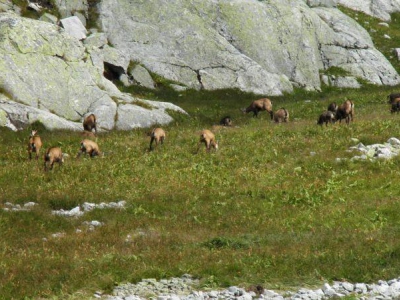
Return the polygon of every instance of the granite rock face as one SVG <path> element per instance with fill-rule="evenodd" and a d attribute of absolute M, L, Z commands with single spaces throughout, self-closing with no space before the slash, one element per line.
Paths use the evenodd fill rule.
<path fill-rule="evenodd" d="M 99 25 L 113 46 L 129 56 L 132 61 L 137 61 L 150 71 L 191 88 L 211 90 L 225 88 L 236 88 L 249 92 L 268 95 L 279 95 L 292 91 L 293 85 L 310 90 L 319 90 L 321 86 L 319 70 L 326 70 L 333 66 L 343 68 L 353 76 L 358 77 L 378 85 L 395 85 L 400 83 L 400 77 L 384 56 L 375 48 L 369 34 L 355 21 L 338 10 L 334 1 L 270 0 L 272 1 L 240 0 L 203 0 L 175 1 L 155 0 L 151 1 L 103 0 L 98 4 Z"/>
<path fill-rule="evenodd" d="M 337 0 L 273 0 L 267 1 L 245 0 L 100 0 L 96 3 L 85 0 L 55 0 L 54 4 L 63 20 L 79 15 L 79 19 L 89 19 L 89 13 L 95 9 L 98 16 L 98 29 L 81 28 L 86 37 L 72 35 L 53 21 L 45 22 L 19 17 L 17 8 L 10 0 L 0 0 L 0 16 L 0 89 L 3 96 L 0 105 L 0 121 L 14 130 L 27 125 L 33 118 L 25 118 L 28 108 L 45 120 L 61 118 L 63 122 L 48 121 L 48 127 L 73 128 L 82 121 L 82 116 L 89 112 L 96 113 L 101 130 L 128 129 L 168 123 L 172 120 L 163 104 L 137 105 L 138 101 L 129 95 L 121 93 L 112 81 L 119 80 L 125 85 L 136 84 L 151 88 L 156 88 L 150 74 L 156 74 L 174 82 L 173 88 L 183 90 L 189 88 L 210 90 L 232 88 L 261 95 L 272 96 L 292 92 L 295 86 L 309 90 L 320 90 L 322 83 L 330 82 L 334 86 L 359 88 L 362 84 L 357 80 L 362 79 L 377 85 L 396 85 L 400 83 L 400 77 L 385 57 L 376 49 L 368 32 L 355 21 L 344 14 L 337 8 L 338 4 L 348 6 L 369 3 L 369 8 L 380 13 L 400 11 L 400 0 L 345 1 Z M 333 80 L 320 76 L 320 71 L 325 71 L 332 67 L 340 67 L 348 73 L 347 77 Z M 182 110 L 175 106 L 169 109 Z"/>
<path fill-rule="evenodd" d="M 400 0 L 336 0 L 338 5 L 339 4 L 354 10 L 360 11 L 364 13 L 375 17 L 385 21 L 391 21 L 391 18 L 390 14 L 396 12 L 400 11 Z"/>
<path fill-rule="evenodd" d="M 76 124 L 80 124 L 84 115 L 89 112 L 96 113 L 100 129 L 105 130 L 150 126 L 156 123 L 162 124 L 163 120 L 171 120 L 163 108 L 158 108 L 157 103 L 136 119 L 134 124 L 130 124 L 128 119 L 116 118 L 120 103 L 130 102 L 122 107 L 128 107 L 135 108 L 135 99 L 129 95 L 121 93 L 114 84 L 103 76 L 104 63 L 109 55 L 109 49 L 103 50 L 90 45 L 90 50 L 87 50 L 82 42 L 67 33 L 59 26 L 49 23 L 23 18 L 11 13 L 0 14 L 0 34 L 2 38 L 0 42 L 0 77 L 1 89 L 4 96 L 0 106 L 5 124 L 18 124 L 18 126 L 7 126 L 15 130 L 40 119 L 46 127 L 53 129 L 59 128 L 81 130 Z M 156 120 L 152 119 L 155 112 L 163 117 Z M 42 116 L 37 118 L 27 117 L 27 111 L 31 115 Z M 170 109 L 182 110 L 176 106 Z M 91 52 L 100 54 L 91 56 Z"/>

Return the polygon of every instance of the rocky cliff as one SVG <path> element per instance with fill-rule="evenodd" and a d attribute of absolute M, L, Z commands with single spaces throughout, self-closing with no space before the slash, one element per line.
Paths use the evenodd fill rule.
<path fill-rule="evenodd" d="M 113 46 L 128 54 L 132 60 L 139 61 L 148 69 L 165 77 L 179 82 L 191 88 L 219 89 L 224 88 L 238 88 L 245 91 L 269 95 L 280 95 L 285 92 L 291 92 L 293 85 L 312 90 L 319 90 L 321 85 L 319 70 L 325 70 L 333 66 L 339 67 L 358 77 L 376 84 L 393 85 L 400 83 L 400 77 L 383 55 L 375 49 L 368 33 L 354 20 L 348 17 L 328 2 L 308 4 L 301 0 L 274 0 L 268 1 L 246 0 L 200 0 L 176 1 L 156 0 L 149 1 L 133 0 L 101 0 L 98 6 L 99 14 L 99 24 Z"/>
<path fill-rule="evenodd" d="M 48 128 L 64 128 L 80 130 L 82 116 L 89 112 L 95 113 L 103 130 L 136 128 L 171 122 L 166 109 L 182 110 L 171 104 L 136 99 L 130 95 L 121 93 L 109 79 L 108 72 L 125 84 L 140 84 L 149 88 L 154 88 L 150 74 L 154 73 L 177 83 L 174 88 L 208 89 L 237 88 L 247 92 L 271 96 L 292 92 L 294 86 L 318 91 L 321 87 L 320 71 L 336 66 L 350 73 L 354 82 L 360 79 L 379 85 L 396 85 L 400 83 L 400 77 L 388 61 L 375 47 L 367 31 L 354 20 L 345 15 L 336 6 L 338 2 L 362 10 L 364 4 L 370 4 L 368 13 L 385 15 L 400 10 L 400 0 L 339 1 L 329 0 L 145 0 L 54 1 L 55 7 L 62 19 L 60 23 L 54 15 L 48 15 L 39 2 L 31 2 L 41 16 L 39 21 L 19 16 L 21 9 L 7 0 L 0 0 L 0 12 L 0 41 L 0 125 L 16 129 L 39 119 Z M 86 28 L 89 20 L 94 11 L 98 29 Z M 76 24 L 80 26 L 69 28 L 69 24 Z"/>

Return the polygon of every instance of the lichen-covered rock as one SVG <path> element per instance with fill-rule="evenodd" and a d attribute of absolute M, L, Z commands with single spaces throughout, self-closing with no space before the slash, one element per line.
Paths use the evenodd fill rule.
<path fill-rule="evenodd" d="M 373 16 L 382 20 L 388 21 L 392 20 L 390 14 L 396 12 L 400 12 L 400 1 L 396 0 L 350 0 L 352 1 L 346 0 L 336 0 L 338 4 L 345 6 L 354 10 L 361 11 L 366 14 Z"/>
<path fill-rule="evenodd" d="M 292 91 L 292 87 L 287 76 L 267 69 L 231 44 L 217 27 L 224 25 L 216 23 L 218 15 L 224 14 L 223 5 L 229 7 L 231 1 L 176 1 L 148 1 L 140 3 L 125 1 L 106 0 L 99 3 L 99 21 L 111 44 L 116 48 L 130 55 L 131 60 L 140 62 L 145 68 L 166 78 L 182 83 L 187 86 L 198 89 L 203 88 L 210 90 L 224 88 L 238 88 L 245 91 L 261 94 L 269 94 L 276 95 Z M 257 1 L 248 1 L 240 8 L 257 11 L 264 8 L 264 4 Z M 241 26 L 250 20 L 246 18 L 245 23 L 243 19 L 236 19 L 236 25 Z M 265 46 L 261 50 L 268 56 L 268 50 Z M 256 33 L 251 36 L 248 41 L 258 42 L 253 38 Z M 256 38 L 261 40 L 265 31 Z M 251 23 L 247 27 L 252 28 Z M 238 2 L 232 1 L 233 5 Z M 237 11 L 236 7 L 231 10 Z"/>
<path fill-rule="evenodd" d="M 38 121 L 42 123 L 45 127 L 51 130 L 58 129 L 75 130 L 73 131 L 82 130 L 82 126 L 80 122 L 79 123 L 75 122 L 68 121 L 54 114 L 29 106 L 14 102 L 9 100 L 4 97 L 0 97 L 0 126 L 5 126 L 13 130 L 21 130 L 27 125 Z"/>
<path fill-rule="evenodd" d="M 339 67 L 346 71 L 353 76 L 361 78 L 378 85 L 395 85 L 399 83 L 400 78 L 398 74 L 383 55 L 374 48 L 372 40 L 368 33 L 354 20 L 344 15 L 338 9 L 320 8 L 314 8 L 313 10 L 324 22 L 330 26 L 329 34 L 324 34 L 321 30 L 319 38 L 324 65 L 324 70 L 334 66 Z"/>
<path fill-rule="evenodd" d="M 335 0 L 305 0 L 308 6 L 313 7 L 336 7 L 336 5 L 337 5 Z"/>
<path fill-rule="evenodd" d="M 65 32 L 79 40 L 82 40 L 86 38 L 87 31 L 81 20 L 76 16 L 70 16 L 72 17 L 65 18 L 60 20 L 60 24 L 65 30 Z"/>
<path fill-rule="evenodd" d="M 153 89 L 155 88 L 155 84 L 151 76 L 147 70 L 143 67 L 139 65 L 137 65 L 129 73 L 133 80 L 135 84 L 146 87 L 146 88 Z"/>
<path fill-rule="evenodd" d="M 62 18 L 64 18 L 69 17 L 74 15 L 74 12 L 80 12 L 84 14 L 85 15 L 87 15 L 89 6 L 87 0 L 54 0 L 53 2 L 54 4 L 57 8 Z"/>
<path fill-rule="evenodd" d="M 5 12 L 12 11 L 18 14 L 21 12 L 19 7 L 10 0 L 0 0 L 0 12 Z"/>
<path fill-rule="evenodd" d="M 328 69 L 333 66 L 340 67 L 348 71 L 350 76 L 361 78 L 375 84 L 384 85 L 395 85 L 400 83 L 400 77 L 384 56 L 376 50 L 369 35 L 360 25 L 337 9 L 333 0 L 296 0 L 288 1 L 274 0 L 268 1 L 246 0 L 177 0 L 173 1 L 155 0 L 151 1 L 103 0 L 98 4 L 99 16 L 99 24 L 113 46 L 130 56 L 131 60 L 141 63 L 146 69 L 191 88 L 212 90 L 226 88 L 235 88 L 259 94 L 276 95 L 291 91 L 293 85 L 312 90 L 319 90 L 321 85 L 319 71 Z"/>
<path fill-rule="evenodd" d="M 167 124 L 173 120 L 165 110 L 172 110 L 183 114 L 187 114 L 184 110 L 171 103 L 137 99 L 126 94 L 125 94 L 120 97 L 121 103 L 118 107 L 118 111 L 117 113 L 118 119 L 116 123 L 116 128 L 120 130 L 129 130 L 141 127 L 149 127 L 158 124 L 160 125 Z"/>
<path fill-rule="evenodd" d="M 41 21 L 48 22 L 52 24 L 56 24 L 55 25 L 58 23 L 58 19 L 57 17 L 53 15 L 48 13 L 44 13 L 39 19 Z"/>
<path fill-rule="evenodd" d="M 0 88 L 7 97 L 6 101 L 0 102 L 0 110 L 2 114 L 1 123 L 12 129 L 19 129 L 37 120 L 41 121 L 48 129 L 64 129 L 81 130 L 81 124 L 83 115 L 88 112 L 96 114 L 100 130 L 110 130 L 115 128 L 118 104 L 131 97 L 120 92 L 114 84 L 103 76 L 104 62 L 108 60 L 117 64 L 125 72 L 129 63 L 128 59 L 122 60 L 123 55 L 118 54 L 114 56 L 109 54 L 121 52 L 108 46 L 103 49 L 93 46 L 85 48 L 79 40 L 65 33 L 63 29 L 53 24 L 20 17 L 11 13 L 0 14 L 0 81 Z M 145 127 L 158 121 L 153 118 L 154 113 L 149 109 L 142 113 L 140 120 L 135 120 L 134 127 Z M 172 120 L 163 109 L 157 111 L 159 119 Z M 118 122 L 124 124 L 123 128 L 131 128 L 128 119 L 124 120 L 120 117 Z M 123 107 L 134 110 L 135 101 L 131 101 L 129 105 Z M 17 112 L 10 113 L 10 107 L 18 107 Z M 25 117 L 28 110 L 32 117 Z M 17 116 L 21 119 L 16 125 Z M 3 112 L 8 112 L 7 118 Z M 100 38 L 97 44 L 102 43 Z"/>
<path fill-rule="evenodd" d="M 358 82 L 356 78 L 349 76 L 328 76 L 324 75 L 321 79 L 326 85 L 341 88 L 360 88 L 361 84 Z"/>
<path fill-rule="evenodd" d="M 98 33 L 96 32 L 90 35 L 83 41 L 86 48 L 90 49 L 93 48 L 99 48 L 104 47 L 108 43 L 106 35 L 103 33 Z"/>

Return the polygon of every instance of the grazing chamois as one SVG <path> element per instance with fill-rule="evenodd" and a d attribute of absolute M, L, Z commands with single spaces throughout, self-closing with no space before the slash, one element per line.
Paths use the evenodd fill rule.
<path fill-rule="evenodd" d="M 387 96 L 388 102 L 388 104 L 393 104 L 393 103 L 396 98 L 400 98 L 400 93 L 391 93 L 391 94 Z"/>
<path fill-rule="evenodd" d="M 331 111 L 324 111 L 319 117 L 317 124 L 322 126 L 325 122 L 326 127 L 327 125 L 328 127 L 328 123 L 334 123 L 335 121 L 335 114 Z"/>
<path fill-rule="evenodd" d="M 345 102 L 338 107 L 335 118 L 337 121 L 338 119 L 340 124 L 341 122 L 341 120 L 344 119 L 346 120 L 346 124 L 349 124 L 351 120 L 352 121 L 353 121 L 354 115 L 354 103 L 350 100 L 346 100 Z"/>
<path fill-rule="evenodd" d="M 394 98 L 391 102 L 390 105 L 391 103 L 391 110 L 390 108 L 391 113 L 395 113 L 395 112 L 399 113 L 400 109 L 400 94 L 398 98 Z"/>
<path fill-rule="evenodd" d="M 97 134 L 97 130 L 96 117 L 94 114 L 90 114 L 86 116 L 83 121 L 83 127 L 85 131 L 92 132 L 93 128 L 94 129 L 96 134 Z"/>
<path fill-rule="evenodd" d="M 254 101 L 246 108 L 241 109 L 242 112 L 246 114 L 246 113 L 253 112 L 253 117 L 258 117 L 258 113 L 261 111 L 266 111 L 270 114 L 271 120 L 273 117 L 272 103 L 270 99 L 266 98 L 262 98 Z"/>
<path fill-rule="evenodd" d="M 93 157 L 101 154 L 100 153 L 99 147 L 97 143 L 93 141 L 88 139 L 84 139 L 83 141 L 82 139 L 80 146 L 81 144 L 77 157 L 78 159 L 82 153 L 89 154 L 90 157 Z"/>
<path fill-rule="evenodd" d="M 333 112 L 335 115 L 336 113 L 338 108 L 338 104 L 337 106 L 336 102 L 333 102 L 329 104 L 327 110 Z"/>
<path fill-rule="evenodd" d="M 50 170 L 54 169 L 53 168 L 54 163 L 58 162 L 60 165 L 60 167 L 63 163 L 64 162 L 63 155 L 61 148 L 57 147 L 50 147 L 46 152 L 44 156 L 44 169 L 46 172 L 49 168 L 47 167 L 50 166 Z"/>
<path fill-rule="evenodd" d="M 273 118 L 274 122 L 279 123 L 284 122 L 288 122 L 289 118 L 289 112 L 283 107 L 279 109 L 274 113 Z"/>
<path fill-rule="evenodd" d="M 215 135 L 209 130 L 202 130 L 200 134 L 200 139 L 198 145 L 197 152 L 198 152 L 202 143 L 204 143 L 208 153 L 210 150 L 212 146 L 217 152 L 218 148 L 218 143 L 215 138 Z"/>
<path fill-rule="evenodd" d="M 151 151 L 153 150 L 152 145 L 154 141 L 155 143 L 155 147 L 156 149 L 159 143 L 163 144 L 164 141 L 166 136 L 165 131 L 161 128 L 155 128 L 149 133 L 147 134 L 151 137 L 149 151 Z"/>
<path fill-rule="evenodd" d="M 36 160 L 38 159 L 40 150 L 42 146 L 42 142 L 40 136 L 37 135 L 37 130 L 32 130 L 31 133 L 30 137 L 29 135 L 29 140 L 28 149 L 29 159 L 32 159 L 32 152 L 35 152 L 36 154 Z"/>
<path fill-rule="evenodd" d="M 89 138 L 97 140 L 97 138 L 95 134 L 93 132 L 84 130 L 84 131 L 81 132 L 81 136 L 85 138 Z"/>
<path fill-rule="evenodd" d="M 220 125 L 225 126 L 232 126 L 232 119 L 228 116 L 223 117 L 220 121 Z"/>
<path fill-rule="evenodd" d="M 400 98 L 396 98 L 394 102 L 391 105 L 391 113 L 395 113 L 395 112 L 399 113 L 400 109 Z"/>

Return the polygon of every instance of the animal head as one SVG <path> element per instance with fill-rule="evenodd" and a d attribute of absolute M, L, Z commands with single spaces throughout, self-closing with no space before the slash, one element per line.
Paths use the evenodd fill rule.
<path fill-rule="evenodd" d="M 32 137 L 36 135 L 38 131 L 37 130 L 33 130 L 32 129 L 31 134 Z"/>
<path fill-rule="evenodd" d="M 216 140 L 214 144 L 214 148 L 217 152 L 219 145 L 218 147 L 218 143 Z"/>
<path fill-rule="evenodd" d="M 338 108 L 338 104 L 337 106 L 336 102 L 331 102 L 333 103 L 329 104 L 328 109 L 328 111 L 335 112 L 336 112 Z"/>
<path fill-rule="evenodd" d="M 232 126 L 232 121 L 230 117 L 229 116 L 225 116 L 227 117 L 222 118 L 220 122 L 220 125 L 227 126 Z"/>

